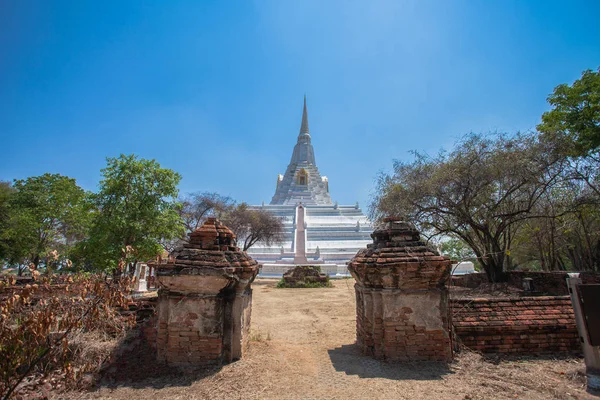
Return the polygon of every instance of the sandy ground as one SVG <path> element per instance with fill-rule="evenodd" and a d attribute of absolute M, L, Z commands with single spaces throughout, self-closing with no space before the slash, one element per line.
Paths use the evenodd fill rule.
<path fill-rule="evenodd" d="M 259 279 L 253 286 L 252 345 L 247 355 L 241 360 L 218 369 L 183 372 L 155 365 L 150 353 L 132 343 L 131 353 L 106 372 L 101 383 L 94 391 L 58 395 L 59 398 L 79 398 L 134 399 L 144 398 L 193 399 L 516 399 L 599 399 L 585 392 L 584 364 L 581 358 L 524 358 L 520 359 L 486 358 L 472 352 L 461 352 L 451 364 L 433 363 L 414 363 L 394 364 L 376 361 L 360 355 L 355 346 L 355 302 L 353 281 L 349 279 L 335 281 L 332 289 L 277 289 L 275 280 Z"/>

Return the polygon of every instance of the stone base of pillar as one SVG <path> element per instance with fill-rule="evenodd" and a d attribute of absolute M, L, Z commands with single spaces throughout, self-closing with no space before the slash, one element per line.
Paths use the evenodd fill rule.
<path fill-rule="evenodd" d="M 174 365 L 206 365 L 227 363 L 240 359 L 246 351 L 249 344 L 249 337 L 250 319 L 252 304 L 251 289 L 240 295 L 205 295 L 195 296 L 183 295 L 162 291 L 159 296 L 158 310 L 157 356 L 159 361 Z"/>
<path fill-rule="evenodd" d="M 377 359 L 396 361 L 424 361 L 429 360 L 444 361 L 452 358 L 447 316 L 447 294 L 446 290 L 432 291 L 416 291 L 410 292 L 392 289 L 380 289 L 366 288 L 357 284 L 355 288 L 357 308 L 357 343 L 363 353 Z"/>
<path fill-rule="evenodd" d="M 428 360 L 445 361 L 453 358 L 449 331 L 448 294 L 445 284 L 449 277 L 451 261 L 447 258 L 439 255 L 422 241 L 418 232 L 409 224 L 391 218 L 385 220 L 386 225 L 372 233 L 374 243 L 359 251 L 347 268 L 356 280 L 355 288 L 357 313 L 357 343 L 363 353 L 378 359 L 401 361 L 419 361 Z"/>
<path fill-rule="evenodd" d="M 236 247 L 233 233 L 213 218 L 209 218 L 207 222 L 198 230 L 190 234 L 190 242 L 174 252 L 174 261 L 159 265 L 157 271 L 157 280 L 160 286 L 158 303 L 157 356 L 159 361 L 178 366 L 198 366 L 228 363 L 240 359 L 246 351 L 250 341 L 250 320 L 252 304 L 252 292 L 251 285 L 261 266 Z"/>

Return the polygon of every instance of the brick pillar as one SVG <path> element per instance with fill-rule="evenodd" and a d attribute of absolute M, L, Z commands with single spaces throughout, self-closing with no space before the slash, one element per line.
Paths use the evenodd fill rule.
<path fill-rule="evenodd" d="M 447 257 L 441 256 L 422 241 L 418 232 L 410 225 L 393 218 L 386 218 L 384 226 L 373 233 L 374 243 L 357 253 L 349 264 L 348 269 L 356 281 L 355 287 L 357 310 L 357 343 L 363 353 L 379 359 L 405 361 L 412 360 L 435 360 L 442 361 L 451 359 L 452 355 L 449 330 L 448 293 L 445 284 L 450 274 L 451 262 Z"/>
<path fill-rule="evenodd" d="M 157 344 L 157 356 L 160 361 L 175 365 L 202 365 L 227 363 L 241 358 L 248 345 L 252 297 L 251 283 L 258 273 L 260 265 L 235 246 L 235 235 L 213 218 L 209 218 L 203 226 L 191 234 L 189 243 L 174 252 L 174 260 L 166 264 L 159 264 L 157 268 L 157 281 L 159 285 Z"/>

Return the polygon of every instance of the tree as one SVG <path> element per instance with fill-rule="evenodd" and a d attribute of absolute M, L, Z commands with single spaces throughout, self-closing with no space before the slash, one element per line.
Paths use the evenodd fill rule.
<path fill-rule="evenodd" d="M 9 262 L 15 264 L 32 263 L 36 268 L 43 262 L 48 269 L 52 265 L 56 266 L 59 260 L 66 261 L 70 248 L 87 233 L 89 205 L 86 201 L 87 195 L 85 191 L 77 185 L 74 179 L 57 174 L 48 174 L 15 181 L 14 186 L 15 192 L 9 197 L 10 213 L 5 231 L 5 238 L 9 244 L 9 250 L 7 256 Z"/>
<path fill-rule="evenodd" d="M 237 236 L 238 243 L 242 243 L 242 251 L 247 250 L 258 242 L 263 242 L 267 245 L 281 242 L 283 234 L 283 223 L 280 218 L 262 209 L 251 209 L 246 203 L 241 203 L 223 216 L 223 221 Z"/>
<path fill-rule="evenodd" d="M 532 134 L 502 135 L 487 136 L 471 134 L 459 141 L 451 153 L 442 152 L 436 157 L 415 153 L 416 159 L 410 163 L 396 161 L 394 165 L 394 175 L 380 175 L 376 198 L 371 205 L 371 216 L 377 219 L 387 216 L 400 216 L 412 221 L 424 232 L 431 235 L 443 235 L 459 238 L 469 245 L 492 282 L 502 281 L 506 279 L 504 272 L 511 264 L 510 254 L 511 244 L 520 222 L 532 216 L 531 212 L 538 201 L 560 177 L 562 159 L 549 151 L 545 143 Z"/>
<path fill-rule="evenodd" d="M 542 121 L 537 127 L 538 131 L 542 133 L 542 138 L 553 146 L 555 152 L 562 155 L 569 163 L 566 167 L 572 179 L 584 182 L 590 189 L 594 191 L 596 196 L 600 196 L 600 68 L 597 73 L 589 70 L 583 72 L 581 78 L 577 80 L 570 86 L 566 84 L 558 85 L 548 99 L 552 109 L 542 115 Z"/>
<path fill-rule="evenodd" d="M 442 254 L 457 262 L 466 261 L 470 261 L 477 265 L 478 263 L 475 254 L 468 244 L 463 241 L 463 240 L 455 238 L 448 238 L 440 243 L 439 242 L 439 247 Z"/>
<path fill-rule="evenodd" d="M 212 216 L 219 218 L 227 212 L 232 210 L 235 204 L 234 200 L 227 196 L 223 196 L 217 193 L 205 192 L 200 193 L 191 193 L 180 200 L 181 205 L 180 214 L 184 225 L 188 233 L 194 231 L 200 227 L 207 217 Z"/>
<path fill-rule="evenodd" d="M 568 219 L 565 219 L 565 228 L 562 233 L 563 239 L 566 243 L 563 251 L 570 262 L 573 270 L 580 271 L 600 271 L 600 214 L 597 205 L 584 204 L 577 207 L 574 212 L 570 214 Z"/>
<path fill-rule="evenodd" d="M 0 181 L 0 260 L 7 260 L 11 249 L 9 233 L 9 223 L 11 211 L 10 204 L 11 198 L 15 191 L 10 182 Z"/>
<path fill-rule="evenodd" d="M 598 228 L 599 216 L 596 208 L 600 202 L 600 69 L 596 72 L 589 70 L 583 72 L 580 78 L 571 85 L 564 84 L 558 85 L 548 99 L 552 109 L 542 115 L 542 121 L 537 127 L 541 135 L 541 139 L 551 147 L 553 152 L 564 159 L 563 182 L 558 190 L 554 189 L 538 206 L 537 213 L 547 217 L 528 221 L 521 232 L 519 257 L 539 265 L 543 270 L 564 269 L 570 268 L 577 270 L 598 269 L 600 261 L 600 233 Z"/>
<path fill-rule="evenodd" d="M 226 213 L 232 210 L 235 204 L 234 200 L 227 196 L 223 196 L 217 193 L 211 192 L 204 192 L 200 193 L 191 193 L 179 199 L 179 206 L 177 209 L 185 229 L 182 231 L 182 235 L 174 238 L 161 240 L 161 245 L 166 252 L 170 253 L 188 241 L 188 234 L 194 231 L 200 227 L 208 217 L 214 217 L 219 218 Z"/>
<path fill-rule="evenodd" d="M 564 251 L 567 244 L 564 234 L 566 223 L 571 217 L 575 199 L 573 195 L 580 185 L 568 178 L 568 174 L 565 174 L 565 178 L 553 188 L 545 193 L 538 201 L 532 210 L 532 214 L 537 216 L 523 221 L 514 237 L 512 256 L 515 264 L 523 268 L 548 271 L 563 270 L 568 270 L 568 261 L 565 257 Z"/>
<path fill-rule="evenodd" d="M 542 123 L 537 126 L 538 131 L 550 136 L 557 135 L 563 135 L 569 138 L 574 145 L 570 150 L 572 154 L 578 156 L 587 154 L 597 151 L 600 146 L 600 69 L 597 72 L 587 70 L 583 72 L 581 78 L 577 80 L 570 86 L 566 84 L 558 85 L 547 99 L 552 107 L 551 111 L 545 112 L 542 116 Z"/>
<path fill-rule="evenodd" d="M 169 169 L 162 168 L 159 163 L 154 160 L 139 159 L 134 155 L 121 155 L 117 158 L 107 158 L 107 167 L 101 170 L 103 177 L 100 183 L 99 191 L 93 198 L 98 211 L 95 216 L 89 238 L 82 251 L 88 259 L 92 259 L 96 268 L 123 272 L 126 265 L 134 267 L 137 261 L 151 259 L 162 252 L 160 241 L 178 237 L 182 234 L 183 226 L 177 211 L 178 204 L 175 200 L 178 194 L 177 186 L 181 178 L 179 174 Z"/>

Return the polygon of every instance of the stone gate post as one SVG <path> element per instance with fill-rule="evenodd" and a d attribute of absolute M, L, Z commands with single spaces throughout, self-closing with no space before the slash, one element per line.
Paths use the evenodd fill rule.
<path fill-rule="evenodd" d="M 445 284 L 449 277 L 452 262 L 427 246 L 420 238 L 419 232 L 411 225 L 394 218 L 386 218 L 383 227 L 378 229 L 371 235 L 374 241 L 356 255 L 349 264 L 348 269 L 356 281 L 355 287 L 357 314 L 357 343 L 363 353 L 378 359 L 403 361 L 416 360 L 434 360 L 443 361 L 451 359 L 452 353 L 449 329 L 448 292 Z"/>
<path fill-rule="evenodd" d="M 159 286 L 157 342 L 157 356 L 160 361 L 176 365 L 199 365 L 227 363 L 241 358 L 249 342 L 249 333 L 252 299 L 251 283 L 258 273 L 260 265 L 245 253 L 235 246 L 235 235 L 217 220 L 210 217 L 199 229 L 191 233 L 189 243 L 174 252 L 174 260 L 166 264 L 158 264 L 156 273 Z"/>

